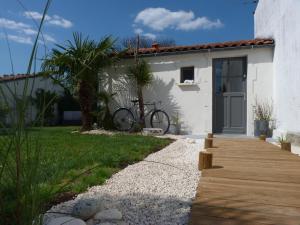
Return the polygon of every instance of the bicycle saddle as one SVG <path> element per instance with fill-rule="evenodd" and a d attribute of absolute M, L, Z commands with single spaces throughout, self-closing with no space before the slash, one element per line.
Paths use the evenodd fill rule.
<path fill-rule="evenodd" d="M 137 98 L 136 100 L 131 100 L 132 103 L 137 103 L 138 102 Z"/>

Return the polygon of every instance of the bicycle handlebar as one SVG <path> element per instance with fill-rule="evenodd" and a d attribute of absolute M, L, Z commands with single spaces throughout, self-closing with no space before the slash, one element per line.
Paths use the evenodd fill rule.
<path fill-rule="evenodd" d="M 162 103 L 162 101 L 156 101 L 158 102 L 152 101 L 154 102 L 145 102 L 144 105 L 154 105 L 158 104 L 161 105 Z M 137 100 L 131 100 L 131 101 L 134 105 L 138 104 L 139 101 Z"/>

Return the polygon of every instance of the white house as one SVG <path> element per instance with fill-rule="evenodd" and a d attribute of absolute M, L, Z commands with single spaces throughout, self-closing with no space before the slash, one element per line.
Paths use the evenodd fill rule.
<path fill-rule="evenodd" d="M 259 0 L 259 2 L 255 14 L 255 38 L 271 38 L 275 40 L 275 44 L 273 64 L 273 97 L 275 105 L 275 117 L 277 121 L 277 128 L 274 136 L 287 133 L 291 136 L 296 136 L 300 137 L 300 53 L 300 0 Z"/>
<path fill-rule="evenodd" d="M 193 134 L 203 134 L 208 132 L 223 133 L 233 133 L 253 135 L 254 131 L 254 126 L 253 107 L 257 99 L 262 100 L 272 99 L 273 93 L 273 55 L 274 43 L 272 39 L 257 39 L 240 41 L 190 46 L 164 47 L 157 46 L 146 49 L 140 49 L 140 56 L 144 58 L 150 65 L 154 76 L 154 81 L 150 88 L 145 91 L 145 100 L 149 102 L 157 101 L 162 101 L 164 110 L 172 117 L 178 114 L 182 124 L 184 133 Z M 133 61 L 132 57 L 123 60 L 116 70 L 114 70 L 110 73 L 119 75 L 124 73 L 124 65 L 130 65 Z M 113 90 L 120 94 L 120 102 L 128 102 L 123 98 L 130 98 L 129 90 L 118 86 Z"/>

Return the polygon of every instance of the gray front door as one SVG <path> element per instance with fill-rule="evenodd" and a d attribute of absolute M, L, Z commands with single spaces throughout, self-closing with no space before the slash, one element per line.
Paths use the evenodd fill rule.
<path fill-rule="evenodd" d="M 236 58 L 231 58 L 213 59 L 213 93 L 214 91 L 213 100 L 214 104 L 213 111 L 213 132 L 218 133 L 246 133 L 246 101 L 247 59 L 246 57 L 240 57 Z"/>

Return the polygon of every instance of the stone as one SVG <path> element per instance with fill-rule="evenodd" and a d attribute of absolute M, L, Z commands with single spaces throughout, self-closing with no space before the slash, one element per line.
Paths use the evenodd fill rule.
<path fill-rule="evenodd" d="M 188 138 L 186 139 L 188 143 L 192 144 L 196 143 L 195 139 Z"/>
<path fill-rule="evenodd" d="M 101 223 L 96 224 L 98 225 L 117 225 L 115 223 L 105 222 Z"/>
<path fill-rule="evenodd" d="M 75 204 L 72 210 L 72 215 L 76 217 L 78 217 L 84 220 L 88 220 L 89 219 L 97 213 L 101 208 L 102 204 L 100 199 L 82 199 L 75 203 Z"/>
<path fill-rule="evenodd" d="M 90 219 L 86 221 L 86 225 L 94 225 L 95 223 L 94 219 Z"/>
<path fill-rule="evenodd" d="M 117 209 L 106 209 L 108 210 L 104 210 L 97 213 L 94 217 L 95 220 L 106 221 L 110 221 L 121 220 L 122 218 L 122 213 Z"/>
<path fill-rule="evenodd" d="M 160 128 L 143 128 L 142 134 L 146 136 L 158 136 L 156 135 L 160 136 L 163 135 L 163 130 Z"/>
<path fill-rule="evenodd" d="M 66 217 L 59 217 L 51 220 L 47 225 L 86 225 L 86 224 L 83 220 L 76 218 L 68 216 L 64 216 Z"/>
<path fill-rule="evenodd" d="M 128 223 L 124 221 L 121 221 L 116 224 L 118 225 L 130 225 Z"/>

